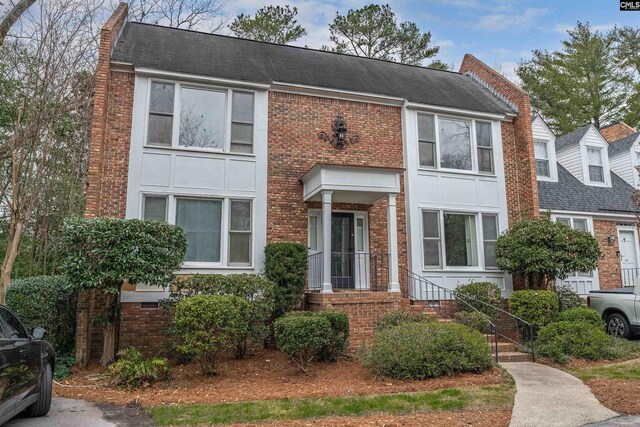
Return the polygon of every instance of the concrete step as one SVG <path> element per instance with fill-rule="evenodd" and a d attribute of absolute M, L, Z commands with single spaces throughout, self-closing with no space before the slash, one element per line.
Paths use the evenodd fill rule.
<path fill-rule="evenodd" d="M 498 357 L 498 362 L 531 362 L 531 354 L 514 351 L 508 351 L 506 352 L 499 352 Z"/>
<path fill-rule="evenodd" d="M 498 342 L 497 347 L 498 345 L 498 353 L 507 352 L 513 352 L 517 351 L 516 349 L 516 345 L 512 343 L 508 342 Z M 495 344 L 491 344 L 491 347 L 492 351 L 495 351 Z"/>

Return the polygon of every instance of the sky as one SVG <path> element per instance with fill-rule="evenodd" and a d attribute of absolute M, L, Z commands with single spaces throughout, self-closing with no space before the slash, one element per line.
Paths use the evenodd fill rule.
<path fill-rule="evenodd" d="M 465 53 L 473 54 L 490 66 L 497 69 L 511 79 L 515 80 L 514 68 L 521 59 L 529 59 L 533 49 L 556 50 L 561 48 L 561 42 L 566 36 L 566 29 L 574 27 L 577 21 L 590 22 L 593 28 L 605 31 L 617 26 L 627 25 L 640 26 L 640 12 L 620 12 L 618 0 L 539 0 L 535 1 L 499 0 L 388 0 L 389 4 L 400 20 L 415 22 L 422 31 L 431 31 L 433 44 L 440 46 L 440 52 L 437 57 L 457 70 Z M 356 9 L 372 2 L 355 0 L 296 0 L 271 2 L 262 0 L 228 0 L 226 10 L 232 18 L 239 13 L 253 13 L 259 8 L 268 4 L 294 6 L 298 8 L 298 21 L 307 29 L 308 35 L 293 44 L 315 48 L 328 44 L 328 26 L 338 10 L 343 15 L 350 9 Z"/>

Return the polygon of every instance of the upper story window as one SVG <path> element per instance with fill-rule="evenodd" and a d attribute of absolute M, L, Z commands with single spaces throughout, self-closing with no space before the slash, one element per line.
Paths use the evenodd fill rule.
<path fill-rule="evenodd" d="M 548 145 L 548 141 L 544 140 L 539 140 L 535 139 L 534 142 L 534 152 L 536 163 L 536 173 L 538 177 L 550 177 L 550 167 Z"/>
<path fill-rule="evenodd" d="M 165 147 L 182 147 L 246 153 L 253 153 L 254 93 L 231 90 L 225 90 L 194 86 L 186 84 L 151 81 L 149 108 L 149 117 L 147 135 L 147 145 Z"/>
<path fill-rule="evenodd" d="M 495 166 L 492 133 L 492 124 L 488 122 L 445 117 L 432 114 L 422 114 L 417 115 L 418 125 L 418 135 L 419 167 L 424 168 L 436 168 L 493 174 L 495 170 Z"/>
<path fill-rule="evenodd" d="M 602 148 L 587 147 L 587 158 L 588 166 L 589 178 L 591 182 L 604 183 L 605 181 L 603 162 L 602 155 Z"/>

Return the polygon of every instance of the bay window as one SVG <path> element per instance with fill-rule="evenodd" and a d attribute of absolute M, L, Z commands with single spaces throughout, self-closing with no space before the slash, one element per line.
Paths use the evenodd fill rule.
<path fill-rule="evenodd" d="M 605 183 L 603 163 L 602 156 L 602 150 L 599 148 L 587 147 L 587 155 L 589 178 L 591 182 Z"/>
<path fill-rule="evenodd" d="M 487 269 L 496 269 L 495 244 L 499 231 L 497 214 L 486 214 L 464 213 L 422 210 L 422 227 L 423 265 L 425 269 L 465 267 L 483 267 Z M 484 255 L 483 263 L 481 264 L 479 255 L 481 248 Z M 478 236 L 480 235 L 477 224 L 482 227 L 481 232 L 482 239 L 480 242 Z"/>
<path fill-rule="evenodd" d="M 147 134 L 147 145 L 159 147 L 181 147 L 241 153 L 253 153 L 254 118 L 254 94 L 250 92 L 214 88 L 178 83 L 151 81 L 149 99 Z"/>

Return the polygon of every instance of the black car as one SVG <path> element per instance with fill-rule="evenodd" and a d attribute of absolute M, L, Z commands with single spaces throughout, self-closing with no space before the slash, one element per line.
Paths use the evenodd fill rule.
<path fill-rule="evenodd" d="M 0 305 L 0 425 L 21 412 L 26 410 L 28 416 L 36 417 L 45 415 L 49 412 L 52 396 L 52 386 L 55 355 L 52 346 L 43 339 L 45 334 L 44 329 L 36 327 L 29 334 L 19 319 L 4 306 Z"/>

